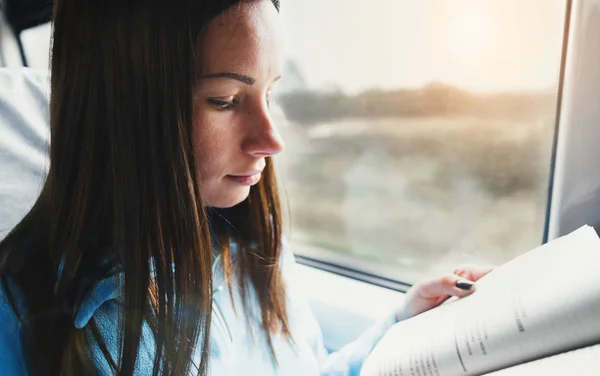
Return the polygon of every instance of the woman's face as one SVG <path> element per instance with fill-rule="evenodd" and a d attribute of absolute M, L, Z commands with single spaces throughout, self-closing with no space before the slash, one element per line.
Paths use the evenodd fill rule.
<path fill-rule="evenodd" d="M 282 151 L 283 143 L 270 115 L 269 104 L 271 91 L 281 73 L 282 47 L 280 37 L 282 33 L 278 13 L 271 0 L 262 0 L 240 3 L 212 20 L 202 37 L 200 66 L 202 77 L 194 98 L 194 140 L 197 153 L 202 192 L 206 205 L 221 208 L 234 206 L 247 198 L 251 186 L 258 183 L 265 165 L 265 159 Z"/>

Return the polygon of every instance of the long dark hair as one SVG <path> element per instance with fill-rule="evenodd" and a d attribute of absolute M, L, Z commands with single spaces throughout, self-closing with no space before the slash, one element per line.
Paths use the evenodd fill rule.
<path fill-rule="evenodd" d="M 232 209 L 207 211 L 201 197 L 192 137 L 192 97 L 198 81 L 198 42 L 206 23 L 233 5 L 249 0 L 111 1 L 55 0 L 53 16 L 53 38 L 51 60 L 50 141 L 50 167 L 43 189 L 32 209 L 0 244 L 0 278 L 23 327 L 24 350 L 31 375 L 82 375 L 96 372 L 90 350 L 93 341 L 99 345 L 113 371 L 121 375 L 133 375 L 144 323 L 150 325 L 155 341 L 154 375 L 184 375 L 192 368 L 192 351 L 197 342 L 202 344 L 199 374 L 207 373 L 212 291 L 212 243 L 220 243 L 226 274 L 239 270 L 243 290 L 255 288 L 262 311 L 262 325 L 272 352 L 271 334 L 289 335 L 283 282 L 278 263 L 281 245 L 281 216 L 273 164 L 269 158 L 260 183 L 252 188 L 248 199 Z M 119 356 L 114 360 L 94 319 L 83 329 L 74 328 L 73 313 L 80 307 L 83 294 L 112 273 L 119 276 L 123 291 L 119 323 Z M 232 258 L 231 241 L 244 250 Z M 271 1 L 279 9 L 278 0 Z"/>

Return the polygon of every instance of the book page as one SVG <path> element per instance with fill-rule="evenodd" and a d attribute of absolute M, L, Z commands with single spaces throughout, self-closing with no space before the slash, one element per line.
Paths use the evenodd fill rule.
<path fill-rule="evenodd" d="M 584 226 L 574 232 L 524 254 L 497 268 L 476 283 L 476 291 L 470 296 L 453 301 L 393 326 L 375 348 L 363 366 L 361 376 L 435 376 L 478 375 L 553 354 L 584 346 L 600 339 L 600 241 L 592 227 Z"/>
<path fill-rule="evenodd" d="M 600 345 L 596 345 L 587 347 L 545 358 L 484 375 L 485 376 L 529 376 L 533 375 L 556 376 L 596 376 L 600 374 Z"/>

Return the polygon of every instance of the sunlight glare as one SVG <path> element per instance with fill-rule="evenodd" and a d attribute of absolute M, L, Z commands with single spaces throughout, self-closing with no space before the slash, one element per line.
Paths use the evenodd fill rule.
<path fill-rule="evenodd" d="M 454 17 L 447 19 L 447 24 L 442 28 L 443 40 L 443 45 L 447 53 L 463 59 L 474 60 L 482 60 L 493 44 L 493 37 L 492 28 L 494 25 L 485 13 L 476 11 L 466 11 L 462 12 L 454 12 Z"/>

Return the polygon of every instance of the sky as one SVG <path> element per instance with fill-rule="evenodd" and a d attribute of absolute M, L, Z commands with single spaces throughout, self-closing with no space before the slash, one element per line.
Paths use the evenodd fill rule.
<path fill-rule="evenodd" d="M 298 66 L 309 88 L 318 89 L 335 89 L 350 93 L 376 88 L 389 89 L 419 87 L 433 81 L 443 82 L 476 92 L 547 90 L 557 87 L 558 80 L 566 0 L 281 0 L 282 14 L 286 35 L 288 55 Z"/>

